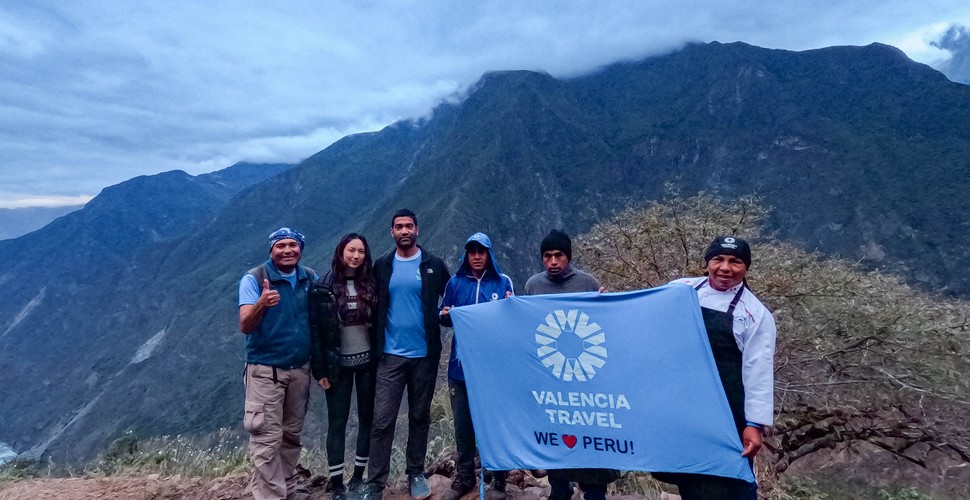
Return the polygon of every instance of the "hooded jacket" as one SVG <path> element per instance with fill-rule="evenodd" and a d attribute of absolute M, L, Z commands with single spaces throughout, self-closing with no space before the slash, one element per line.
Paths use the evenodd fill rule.
<path fill-rule="evenodd" d="M 474 233 L 466 242 L 466 246 L 473 242 L 480 244 L 488 250 L 489 257 L 487 266 L 481 278 L 476 278 L 468 262 L 467 248 L 463 255 L 458 269 L 455 275 L 448 281 L 442 302 L 442 306 L 458 307 L 486 302 L 505 298 L 507 292 L 515 293 L 512 282 L 508 275 L 503 274 L 494 254 L 490 239 L 483 233 Z M 464 381 L 464 375 L 456 348 L 457 340 L 453 338 L 448 368 L 448 378 L 457 381 Z M 441 316 L 441 324 L 448 327 L 452 326 L 451 316 Z"/>

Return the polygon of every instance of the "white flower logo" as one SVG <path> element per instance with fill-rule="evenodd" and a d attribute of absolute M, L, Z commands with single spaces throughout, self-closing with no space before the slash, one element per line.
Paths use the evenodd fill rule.
<path fill-rule="evenodd" d="M 564 381 L 588 381 L 594 377 L 597 369 L 605 366 L 607 351 L 604 345 L 605 334 L 597 323 L 590 323 L 587 314 L 577 309 L 567 310 L 557 310 L 547 315 L 545 319 L 546 323 L 537 326 L 535 338 L 538 345 L 537 354 L 544 367 L 550 368 L 553 375 Z"/>

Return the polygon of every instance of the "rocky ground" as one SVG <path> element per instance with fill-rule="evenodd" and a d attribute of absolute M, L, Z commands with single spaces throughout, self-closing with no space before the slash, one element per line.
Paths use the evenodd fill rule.
<path fill-rule="evenodd" d="M 178 476 L 162 477 L 158 474 L 79 478 L 49 478 L 18 481 L 0 489 L 0 499 L 21 499 L 25 500 L 62 499 L 82 500 L 95 499 L 140 500 L 230 500 L 251 498 L 247 493 L 248 474 L 241 473 L 214 479 L 184 478 Z M 527 474 L 510 480 L 508 491 L 510 499 L 539 500 L 549 495 L 548 483 L 543 479 L 535 479 Z M 312 477 L 306 472 L 303 482 L 314 500 L 325 500 L 329 498 L 326 479 L 321 476 Z M 432 475 L 428 480 L 433 492 L 431 500 L 438 500 L 450 485 L 451 479 L 441 475 Z M 384 498 L 388 500 L 410 500 L 404 481 L 391 485 Z M 636 496 L 611 496 L 612 500 L 631 500 L 644 498 Z M 674 500 L 680 497 L 663 493 L 660 500 Z M 472 500 L 478 497 L 476 491 L 466 496 L 463 500 Z M 577 494 L 577 499 L 583 498 Z"/>

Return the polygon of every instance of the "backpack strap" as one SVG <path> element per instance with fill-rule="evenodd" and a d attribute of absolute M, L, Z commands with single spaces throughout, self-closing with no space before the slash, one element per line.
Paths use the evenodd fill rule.
<path fill-rule="evenodd" d="M 308 279 L 311 284 L 315 281 L 312 277 L 317 276 L 316 272 L 311 268 L 303 266 L 298 267 L 302 268 Z"/>
<path fill-rule="evenodd" d="M 264 264 L 261 264 L 247 271 L 247 273 L 253 275 L 257 282 L 258 286 L 262 287 L 263 280 L 268 279 L 268 273 L 266 269 Z"/>
<path fill-rule="evenodd" d="M 264 264 L 261 264 L 247 271 L 247 273 L 252 275 L 256 278 L 258 286 L 262 286 L 262 282 L 264 279 L 268 279 L 268 273 Z M 312 268 L 301 266 L 310 283 L 313 283 L 313 276 L 317 276 L 315 272 Z"/>

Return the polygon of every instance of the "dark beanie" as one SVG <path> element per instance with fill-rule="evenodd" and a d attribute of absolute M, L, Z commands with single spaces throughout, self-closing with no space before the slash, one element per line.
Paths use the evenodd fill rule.
<path fill-rule="evenodd" d="M 709 262 L 712 258 L 718 255 L 730 255 L 735 256 L 744 262 L 747 268 L 751 268 L 751 252 L 748 244 L 744 239 L 728 236 L 719 236 L 712 241 L 705 253 L 704 259 L 705 263 Z"/>
<path fill-rule="evenodd" d="M 565 254 L 567 259 L 571 261 L 572 250 L 570 237 L 565 233 L 559 230 L 553 229 L 542 241 L 540 247 L 540 255 L 541 255 L 550 250 L 558 250 Z"/>

